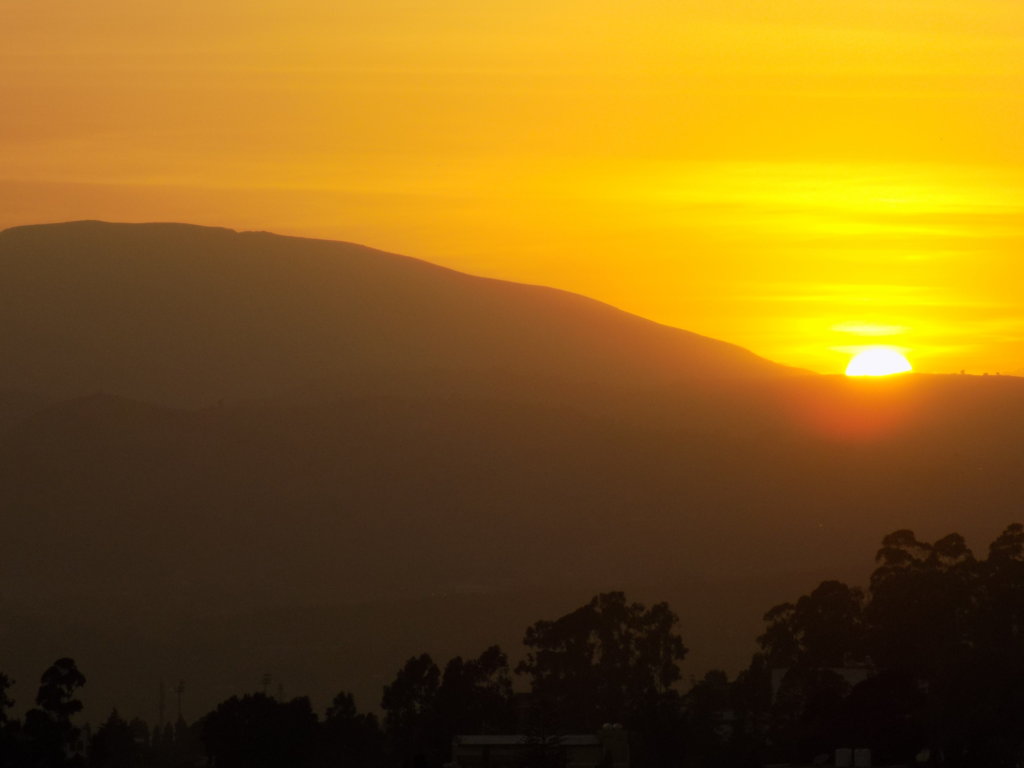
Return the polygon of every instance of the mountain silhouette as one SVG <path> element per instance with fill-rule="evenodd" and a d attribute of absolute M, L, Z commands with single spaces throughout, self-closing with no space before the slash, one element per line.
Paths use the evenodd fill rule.
<path fill-rule="evenodd" d="M 791 371 L 733 345 L 648 321 L 586 298 L 562 291 L 470 276 L 417 260 L 350 244 L 173 224 L 114 224 L 88 221 L 7 229 L 0 235 L 0 355 L 7 363 L 0 372 L 0 390 L 44 391 L 69 397 L 100 391 L 171 405 L 206 405 L 222 400 L 335 396 L 351 392 L 473 392 L 481 387 L 510 390 L 593 387 L 619 391 L 643 391 L 690 379 L 780 376 Z"/>

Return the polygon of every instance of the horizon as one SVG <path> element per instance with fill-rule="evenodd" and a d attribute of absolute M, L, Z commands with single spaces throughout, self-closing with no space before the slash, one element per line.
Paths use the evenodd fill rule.
<path fill-rule="evenodd" d="M 568 2 L 430 3 L 220 2 L 151 7 L 120 0 L 102 0 L 86 7 L 14 2 L 1 35 L 7 120 L 0 132 L 0 227 L 66 220 L 174 221 L 361 243 L 478 275 L 566 289 L 665 324 L 735 343 L 781 364 L 838 373 L 859 348 L 881 344 L 903 351 L 918 372 L 1019 372 L 1024 364 L 1024 314 L 1015 290 L 1021 276 L 1017 253 L 1024 238 L 1024 154 L 1017 139 L 1024 68 L 1016 43 L 1024 27 L 1024 9 L 998 0 L 934 2 L 925 16 L 912 4 L 870 0 L 842 7 L 803 0 L 782 7 L 757 0 L 672 5 L 646 0 L 623 7 Z"/>

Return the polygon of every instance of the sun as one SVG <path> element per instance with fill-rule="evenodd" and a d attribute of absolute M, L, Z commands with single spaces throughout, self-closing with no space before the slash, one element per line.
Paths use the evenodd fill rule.
<path fill-rule="evenodd" d="M 872 347 L 862 351 L 851 359 L 845 371 L 846 376 L 884 376 L 912 371 L 912 367 L 903 354 L 894 349 L 886 347 Z"/>

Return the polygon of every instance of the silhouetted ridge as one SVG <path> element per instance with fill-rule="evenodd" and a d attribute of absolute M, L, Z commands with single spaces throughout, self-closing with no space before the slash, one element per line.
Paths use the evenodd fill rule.
<path fill-rule="evenodd" d="M 178 224 L 112 224 L 88 221 L 12 228 L 0 233 L 0 322 L 7 331 L 0 341 L 0 353 L 7 362 L 0 374 L 0 389 L 40 390 L 67 397 L 99 390 L 170 404 L 210 404 L 218 400 L 390 390 L 400 394 L 455 391 L 471 394 L 497 386 L 543 398 L 544 392 L 585 387 L 643 392 L 686 380 L 777 376 L 791 371 L 733 345 L 648 321 L 587 298 L 557 290 L 470 276 L 418 260 L 351 244 Z"/>

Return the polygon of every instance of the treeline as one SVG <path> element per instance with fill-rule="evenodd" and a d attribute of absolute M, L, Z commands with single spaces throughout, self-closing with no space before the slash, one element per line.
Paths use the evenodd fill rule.
<path fill-rule="evenodd" d="M 439 767 L 449 759 L 454 734 L 528 732 L 547 743 L 562 734 L 595 731 L 605 722 L 617 722 L 634 731 L 637 747 L 643 752 L 646 738 L 657 739 L 680 710 L 679 665 L 687 652 L 677 631 L 678 619 L 663 602 L 650 607 L 628 601 L 621 592 L 601 594 L 577 610 L 554 621 L 539 621 L 525 631 L 526 657 L 513 669 L 505 652 L 493 645 L 474 658 L 455 657 L 440 667 L 427 653 L 409 659 L 384 689 L 380 705 L 383 716 L 358 712 L 350 693 L 340 692 L 321 719 L 305 696 L 284 701 L 260 693 L 231 697 L 195 723 L 151 731 L 139 720 L 125 722 L 116 711 L 92 733 L 73 727 L 71 717 L 82 708 L 75 692 L 86 682 L 71 659 L 62 659 L 44 674 L 36 706 L 21 723 L 5 716 L 12 703 L 5 696 L 0 707 L 0 766 L 94 766 L 105 768 L 211 765 L 221 768 L 293 768 L 346 765 L 356 768 Z M 513 693 L 513 674 L 528 680 L 532 693 L 525 696 Z M 650 755 L 675 754 L 666 744 L 651 742 Z M 49 681 L 57 668 L 62 672 L 56 691 Z"/>
<path fill-rule="evenodd" d="M 194 723 L 150 729 L 140 720 L 125 721 L 115 711 L 94 731 L 76 728 L 72 718 L 82 707 L 75 694 L 86 681 L 71 659 L 61 659 L 43 674 L 35 706 L 20 720 L 10 718 L 9 680 L 0 674 L 0 764 L 6 768 L 76 766 L 104 768 L 183 768 L 205 764 L 222 768 L 321 768 L 439 768 L 450 759 L 455 734 L 521 733 L 533 744 L 557 744 L 562 734 L 595 732 L 608 722 L 622 725 L 628 732 L 634 766 L 758 766 L 770 763 L 830 763 L 836 748 L 870 748 L 876 764 L 922 764 L 993 768 L 1018 766 L 1024 757 L 1024 527 L 1015 523 L 992 543 L 985 559 L 976 558 L 958 533 L 929 544 L 902 530 L 884 537 L 867 591 L 829 580 L 795 601 L 768 610 L 758 652 L 734 681 L 716 670 L 683 693 L 680 666 L 687 652 L 674 614 L 665 602 L 649 606 L 628 601 L 622 592 L 604 593 L 560 619 L 536 622 L 524 632 L 525 656 L 514 668 L 501 648 L 492 645 L 475 658 L 456 657 L 439 666 L 427 653 L 409 659 L 383 691 L 380 716 L 358 711 L 350 693 L 340 692 L 321 718 L 305 696 L 285 701 L 261 693 L 230 698 Z M 558 767 L 558 751 L 524 753 L 524 761 Z"/>
<path fill-rule="evenodd" d="M 762 651 L 739 681 L 718 692 L 743 713 L 747 731 L 765 733 L 764 745 L 773 760 L 807 760 L 838 745 L 871 747 L 877 764 L 914 761 L 967 766 L 1019 766 L 1024 758 L 1024 527 L 1014 523 L 993 541 L 984 560 L 976 558 L 961 535 L 953 533 L 932 543 L 918 540 L 908 529 L 884 537 L 867 592 L 830 580 L 795 602 L 778 605 L 765 615 L 766 630 L 759 640 Z M 759 703 L 746 692 L 770 690 L 773 697 Z"/>

